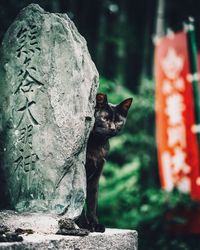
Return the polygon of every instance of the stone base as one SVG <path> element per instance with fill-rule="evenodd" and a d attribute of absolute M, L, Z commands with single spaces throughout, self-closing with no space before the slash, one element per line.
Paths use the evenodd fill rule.
<path fill-rule="evenodd" d="M 52 214 L 40 213 L 18 213 L 14 211 L 6 210 L 0 212 L 0 225 L 3 225 L 7 227 L 13 232 L 18 228 L 26 229 L 30 229 L 35 233 L 27 235 L 22 234 L 23 240 L 22 242 L 4 243 L 0 243 L 0 250 L 21 250 L 25 249 L 38 250 L 57 249 L 66 250 L 137 250 L 137 232 L 133 230 L 106 229 L 106 233 L 91 233 L 87 236 L 82 237 L 78 236 L 69 236 L 55 235 L 59 228 L 58 225 L 58 221 L 63 217 Z"/>
<path fill-rule="evenodd" d="M 31 235 L 23 236 L 24 240 L 23 242 L 5 243 L 0 243 L 0 250 L 20 250 L 24 249 L 39 250 L 45 250 L 49 249 L 56 250 L 56 249 L 67 250 L 137 250 L 137 232 L 133 230 L 106 229 L 106 233 L 92 233 L 87 236 L 83 237 L 69 236 L 63 236 L 52 234 L 39 234 L 35 233 Z"/>

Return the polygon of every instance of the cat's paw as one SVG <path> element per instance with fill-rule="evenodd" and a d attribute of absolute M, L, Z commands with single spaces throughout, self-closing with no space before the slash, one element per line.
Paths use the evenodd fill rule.
<path fill-rule="evenodd" d="M 91 223 L 90 223 L 87 228 L 90 232 L 101 232 L 101 233 L 105 232 L 105 226 L 103 224 Z"/>
<path fill-rule="evenodd" d="M 89 230 L 91 232 L 95 232 L 95 224 L 91 223 L 89 225 L 89 223 L 83 226 L 85 227 L 82 228 Z"/>
<path fill-rule="evenodd" d="M 101 232 L 101 233 L 105 232 L 105 226 L 102 224 L 96 224 L 95 227 L 95 232 Z"/>

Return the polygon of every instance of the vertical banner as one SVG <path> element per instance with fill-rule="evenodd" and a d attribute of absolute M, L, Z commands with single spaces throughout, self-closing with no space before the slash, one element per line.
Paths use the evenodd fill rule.
<path fill-rule="evenodd" d="M 190 194 L 193 199 L 200 200 L 200 176 L 199 153 L 197 137 L 195 130 L 195 114 L 193 94 L 192 77 L 190 73 L 190 69 L 187 38 L 187 33 L 183 32 L 179 32 L 170 37 L 164 37 L 160 39 L 155 49 L 155 67 L 156 89 L 156 132 L 158 151 L 159 170 L 162 188 L 167 191 L 170 191 L 176 188 L 181 192 Z"/>

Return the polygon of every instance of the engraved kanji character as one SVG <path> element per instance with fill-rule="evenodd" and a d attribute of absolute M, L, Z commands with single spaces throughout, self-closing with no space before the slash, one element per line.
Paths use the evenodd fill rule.
<path fill-rule="evenodd" d="M 37 120 L 34 117 L 31 112 L 30 107 L 35 104 L 37 103 L 34 101 L 29 101 L 27 97 L 26 96 L 26 100 L 24 106 L 18 109 L 17 111 L 21 112 L 21 114 L 22 112 L 21 117 L 17 126 L 18 128 L 26 115 L 29 118 L 30 122 L 34 124 L 34 125 L 38 125 L 39 124 Z"/>
<path fill-rule="evenodd" d="M 20 141 L 25 144 L 28 143 L 31 149 L 32 147 L 32 134 L 33 126 L 31 125 L 27 125 L 29 126 L 25 126 L 25 127 L 20 129 L 20 136 L 19 141 Z"/>
<path fill-rule="evenodd" d="M 35 169 L 35 164 L 38 159 L 39 159 L 37 155 L 35 153 L 31 153 L 25 156 L 24 154 L 24 150 L 22 149 L 20 149 L 20 156 L 13 162 L 17 165 L 16 166 L 14 170 L 15 172 L 20 170 L 19 169 L 23 170 L 24 172 L 28 172 Z"/>
<path fill-rule="evenodd" d="M 27 172 L 28 172 L 35 169 L 35 164 L 38 159 L 38 156 L 34 153 L 33 153 L 25 157 L 24 158 L 24 171 Z"/>
<path fill-rule="evenodd" d="M 33 86 L 39 87 L 39 88 L 44 85 L 43 83 L 39 81 L 35 78 L 30 73 L 28 69 L 24 70 L 21 70 L 18 76 L 21 76 L 23 78 L 20 83 L 17 87 L 14 93 L 15 94 L 19 92 L 20 90 L 24 93 L 31 91 L 33 91 Z M 37 70 L 33 67 L 28 68 L 31 69 L 35 71 Z"/>

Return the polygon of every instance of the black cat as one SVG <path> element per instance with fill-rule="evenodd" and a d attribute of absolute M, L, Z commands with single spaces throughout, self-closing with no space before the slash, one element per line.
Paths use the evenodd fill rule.
<path fill-rule="evenodd" d="M 80 218 L 78 219 L 77 224 L 82 228 L 88 229 L 92 232 L 105 232 L 105 225 L 99 224 L 97 216 L 98 185 L 104 163 L 107 157 L 109 149 L 109 138 L 113 137 L 119 133 L 123 127 L 126 121 L 127 114 L 132 102 L 132 98 L 129 98 L 117 105 L 109 104 L 107 101 L 107 97 L 105 94 L 99 93 L 96 97 L 95 119 L 95 123 L 92 131 L 89 137 L 87 148 L 86 158 L 86 162 L 85 169 L 86 167 L 87 186 L 86 209 L 84 209 Z"/>

